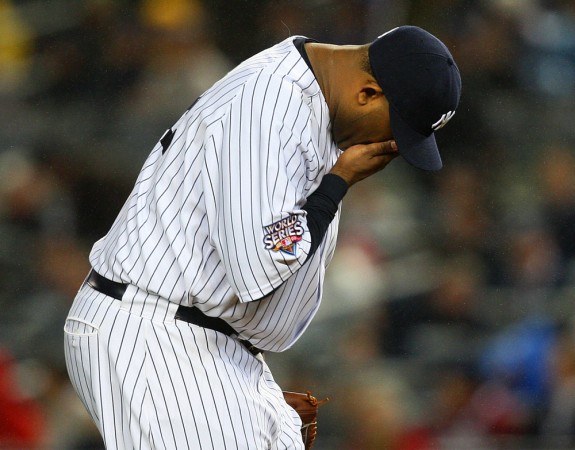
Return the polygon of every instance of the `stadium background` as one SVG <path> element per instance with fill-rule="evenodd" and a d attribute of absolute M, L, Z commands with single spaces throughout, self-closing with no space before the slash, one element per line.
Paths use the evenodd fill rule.
<path fill-rule="evenodd" d="M 575 225 L 575 2 L 555 0 L 291 0 L 43 0 L 0 1 L 0 449 L 98 449 L 98 437 L 68 383 L 62 352 L 62 325 L 69 305 L 88 268 L 86 257 L 92 243 L 106 232 L 125 198 L 146 156 L 161 134 L 204 89 L 242 59 L 290 35 L 301 34 L 331 43 L 365 43 L 399 24 L 421 25 L 448 43 L 461 69 L 464 86 L 460 108 L 451 123 L 438 134 L 446 168 L 437 174 L 425 174 L 396 159 L 382 174 L 354 187 L 346 197 L 338 249 L 330 270 L 323 306 L 306 335 L 290 352 L 267 357 L 278 381 L 287 389 L 311 390 L 318 396 L 333 398 L 321 411 L 317 449 L 575 449 Z"/>

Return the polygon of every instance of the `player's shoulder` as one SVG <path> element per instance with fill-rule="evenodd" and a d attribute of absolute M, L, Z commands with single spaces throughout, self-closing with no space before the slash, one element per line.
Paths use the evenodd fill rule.
<path fill-rule="evenodd" d="M 263 109 L 263 105 L 279 98 L 310 97 L 317 94 L 320 89 L 311 70 L 294 44 L 294 40 L 305 36 L 291 36 L 273 46 L 259 52 L 237 66 L 205 92 L 193 108 L 202 116 L 208 105 L 211 117 L 217 109 L 222 119 L 229 114 L 233 107 L 239 103 L 251 105 L 253 110 Z"/>
<path fill-rule="evenodd" d="M 319 89 L 319 85 L 315 81 L 315 76 L 298 49 L 294 43 L 297 39 L 308 39 L 304 36 L 296 35 L 287 38 L 273 46 L 259 52 L 239 65 L 234 71 L 240 72 L 252 69 L 252 76 L 246 79 L 246 83 L 258 83 L 272 81 L 278 81 L 284 88 L 288 92 L 292 89 L 301 90 L 304 95 L 315 95 Z"/>
<path fill-rule="evenodd" d="M 264 49 L 256 53 L 239 64 L 238 68 L 253 66 L 258 66 L 262 68 L 272 67 L 280 65 L 291 56 L 294 56 L 299 53 L 293 42 L 299 38 L 303 38 L 303 36 L 299 36 L 291 36 L 281 41 L 270 47 Z"/>

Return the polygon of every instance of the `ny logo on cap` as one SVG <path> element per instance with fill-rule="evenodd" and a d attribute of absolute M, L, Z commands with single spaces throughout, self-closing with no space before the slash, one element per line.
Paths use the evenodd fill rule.
<path fill-rule="evenodd" d="M 441 128 L 446 125 L 449 120 L 454 116 L 455 112 L 456 111 L 450 111 L 442 115 L 440 119 L 432 125 L 432 129 L 435 131 Z"/>

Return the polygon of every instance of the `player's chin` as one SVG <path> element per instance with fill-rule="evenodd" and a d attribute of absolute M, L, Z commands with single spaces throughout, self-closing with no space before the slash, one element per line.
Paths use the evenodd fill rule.
<path fill-rule="evenodd" d="M 342 151 L 344 151 L 348 149 L 351 145 L 349 141 L 344 140 L 340 140 L 334 139 L 335 142 L 338 148 Z"/>
<path fill-rule="evenodd" d="M 334 127 L 332 131 L 332 135 L 333 139 L 337 146 L 340 150 L 344 151 L 355 144 L 352 133 L 343 133 L 339 132 L 338 128 Z"/>

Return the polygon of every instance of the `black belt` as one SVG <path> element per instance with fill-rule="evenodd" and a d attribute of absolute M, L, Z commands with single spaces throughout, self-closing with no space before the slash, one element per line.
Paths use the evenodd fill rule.
<path fill-rule="evenodd" d="M 237 335 L 238 334 L 227 322 L 220 318 L 207 316 L 201 310 L 196 307 L 189 307 L 180 305 L 177 310 L 174 318 L 180 320 L 205 328 L 211 329 L 229 336 Z M 122 300 L 122 297 L 129 285 L 112 281 L 102 276 L 92 269 L 89 273 L 85 282 L 95 290 L 118 300 Z M 246 340 L 239 340 L 252 354 L 256 355 L 263 352 Z"/>

